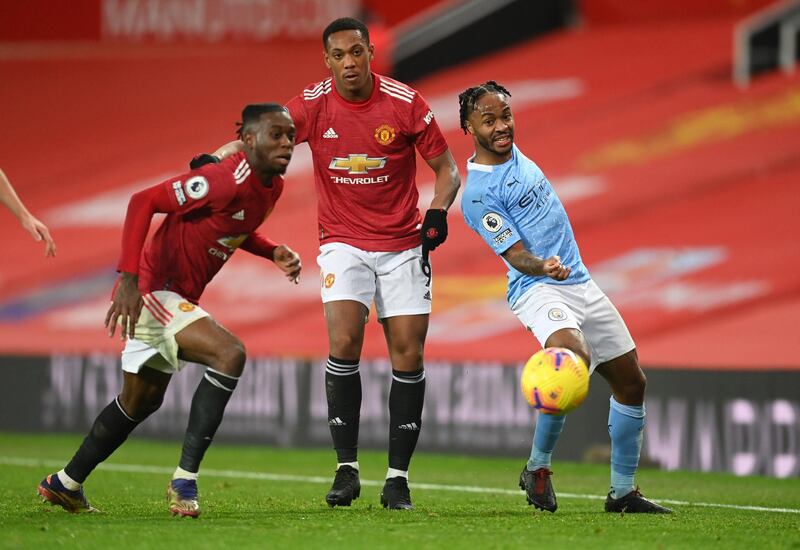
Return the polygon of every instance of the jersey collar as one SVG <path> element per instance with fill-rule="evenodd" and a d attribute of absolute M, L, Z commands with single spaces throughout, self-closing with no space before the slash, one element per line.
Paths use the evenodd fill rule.
<path fill-rule="evenodd" d="M 487 165 L 474 162 L 476 156 L 476 152 L 467 160 L 467 170 L 477 171 L 490 173 L 494 171 L 494 169 L 502 167 L 514 161 L 518 151 L 516 144 L 512 144 L 512 157 L 507 161 L 497 165 Z"/>
<path fill-rule="evenodd" d="M 370 107 L 375 101 L 378 96 L 380 84 L 380 76 L 371 71 L 373 82 L 373 89 L 369 98 L 364 101 L 350 101 L 341 96 L 336 88 L 335 82 L 332 82 L 331 93 L 342 105 L 352 109 L 364 109 Z"/>

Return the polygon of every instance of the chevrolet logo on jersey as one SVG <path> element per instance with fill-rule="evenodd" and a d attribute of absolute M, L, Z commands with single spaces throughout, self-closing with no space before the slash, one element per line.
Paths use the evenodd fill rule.
<path fill-rule="evenodd" d="M 240 235 L 235 235 L 222 237 L 216 241 L 222 245 L 229 249 L 230 251 L 234 251 L 246 240 L 249 235 L 247 234 L 242 234 Z"/>
<path fill-rule="evenodd" d="M 386 164 L 386 157 L 379 157 L 377 158 L 369 157 L 365 154 L 351 154 L 346 158 L 334 157 L 330 164 L 329 169 L 338 170 L 347 170 L 349 174 L 367 174 L 369 170 L 383 168 Z"/>

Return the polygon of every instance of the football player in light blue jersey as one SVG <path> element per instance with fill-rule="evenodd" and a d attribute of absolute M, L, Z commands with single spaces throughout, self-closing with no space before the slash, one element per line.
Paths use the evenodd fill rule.
<path fill-rule="evenodd" d="M 508 301 L 513 312 L 538 339 L 542 347 L 565 347 L 579 355 L 610 384 L 612 393 L 608 423 L 612 446 L 611 459 L 611 489 L 604 504 L 606 512 L 651 513 L 668 513 L 672 511 L 645 498 L 639 491 L 634 479 L 639 460 L 645 416 L 644 399 L 646 378 L 639 366 L 635 345 L 623 320 L 609 299 L 594 283 L 582 261 L 568 217 L 552 186 L 541 170 L 514 145 L 514 121 L 510 104 L 510 92 L 493 80 L 466 90 L 459 95 L 461 128 L 473 137 L 476 153 L 467 163 L 468 175 L 462 199 L 462 210 L 466 221 L 508 266 Z M 551 480 L 551 457 L 565 420 L 565 415 L 538 414 L 530 459 L 520 475 L 520 488 L 526 491 L 528 503 L 540 509 L 556 512 L 557 503 Z"/>

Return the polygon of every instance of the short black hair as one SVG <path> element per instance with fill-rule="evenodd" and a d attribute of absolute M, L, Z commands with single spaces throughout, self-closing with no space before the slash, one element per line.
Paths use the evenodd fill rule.
<path fill-rule="evenodd" d="M 236 133 L 239 139 L 243 139 L 244 135 L 249 129 L 250 126 L 259 122 L 262 115 L 267 113 L 278 112 L 288 112 L 285 107 L 277 103 L 260 103 L 256 104 L 247 104 L 242 111 L 242 121 L 236 123 L 238 128 Z"/>
<path fill-rule="evenodd" d="M 343 17 L 335 20 L 328 25 L 323 32 L 322 37 L 323 45 L 326 50 L 328 45 L 327 41 L 330 35 L 337 32 L 347 30 L 352 30 L 359 31 L 362 37 L 369 46 L 370 41 L 369 32 L 367 26 L 361 21 L 357 19 L 349 17 Z"/>
<path fill-rule="evenodd" d="M 467 129 L 466 120 L 473 111 L 476 101 L 488 93 L 499 93 L 509 97 L 511 96 L 510 92 L 495 81 L 491 80 L 477 86 L 469 88 L 459 94 L 460 126 L 466 135 Z"/>

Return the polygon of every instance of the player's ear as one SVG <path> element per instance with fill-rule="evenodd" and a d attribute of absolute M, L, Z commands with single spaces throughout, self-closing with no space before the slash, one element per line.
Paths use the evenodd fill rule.
<path fill-rule="evenodd" d="M 255 145 L 255 134 L 251 132 L 249 132 L 245 134 L 244 133 L 242 141 L 244 142 L 246 148 L 250 149 L 250 150 L 254 149 Z"/>
<path fill-rule="evenodd" d="M 473 135 L 475 134 L 474 129 L 471 123 L 467 119 L 466 123 L 466 127 L 468 131 L 471 135 Z"/>
<path fill-rule="evenodd" d="M 374 44 L 370 44 L 368 48 L 369 56 L 368 58 L 370 62 L 372 62 L 374 58 Z"/>
<path fill-rule="evenodd" d="M 328 54 L 326 50 L 323 50 L 323 59 L 326 67 L 330 70 L 331 68 L 331 66 Z"/>

